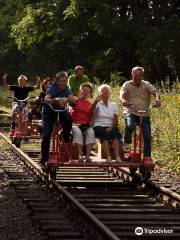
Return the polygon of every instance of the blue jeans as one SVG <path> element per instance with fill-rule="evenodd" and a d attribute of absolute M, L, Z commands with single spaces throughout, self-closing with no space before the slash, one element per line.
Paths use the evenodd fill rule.
<path fill-rule="evenodd" d="M 143 117 L 142 118 L 142 131 L 144 143 L 144 157 L 151 157 L 151 126 L 150 117 L 146 116 L 145 116 Z M 132 142 L 132 134 L 135 129 L 137 123 L 138 125 L 140 121 L 140 117 L 134 114 L 130 114 L 125 116 L 125 126 L 126 124 L 124 139 L 124 143 L 129 144 Z"/>
<path fill-rule="evenodd" d="M 48 161 L 49 156 L 50 140 L 53 129 L 53 125 L 56 121 L 57 116 L 55 113 L 49 112 L 51 113 L 45 114 L 43 116 L 43 136 L 41 146 L 41 161 L 42 163 L 46 161 Z M 70 140 L 70 134 L 72 127 L 72 119 L 69 113 L 65 111 L 65 112 L 60 113 L 60 122 L 62 126 L 63 129 L 62 134 L 63 137 L 65 142 L 69 142 Z"/>

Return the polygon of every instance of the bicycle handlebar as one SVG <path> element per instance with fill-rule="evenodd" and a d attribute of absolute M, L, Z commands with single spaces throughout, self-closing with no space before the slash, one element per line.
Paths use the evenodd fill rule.
<path fill-rule="evenodd" d="M 11 96 L 7 98 L 11 98 L 17 101 L 18 102 L 25 102 L 29 99 L 36 98 L 34 97 L 28 97 L 22 100 L 20 99 L 15 98 L 17 97 Z"/>
<path fill-rule="evenodd" d="M 144 114 L 142 113 L 147 113 L 147 110 L 139 109 L 138 110 L 138 106 L 137 108 L 134 104 L 130 104 L 130 107 L 134 108 L 134 109 L 137 113 Z M 152 107 L 154 108 L 158 106 L 154 105 Z"/>
<path fill-rule="evenodd" d="M 66 110 L 64 109 L 59 109 L 61 110 L 54 109 L 52 105 L 48 103 L 44 102 L 40 102 L 40 104 L 44 105 L 48 105 L 54 112 L 64 112 Z"/>

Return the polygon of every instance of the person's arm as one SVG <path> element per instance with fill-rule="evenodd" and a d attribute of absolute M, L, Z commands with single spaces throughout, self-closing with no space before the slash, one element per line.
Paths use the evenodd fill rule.
<path fill-rule="evenodd" d="M 39 89 L 40 88 L 41 80 L 39 76 L 36 77 L 37 83 L 37 84 L 33 86 L 35 91 L 36 88 L 37 89 Z"/>
<path fill-rule="evenodd" d="M 122 103 L 123 106 L 131 106 L 132 104 L 132 103 L 129 99 L 128 92 L 123 85 L 120 91 L 120 95 L 119 98 Z"/>
<path fill-rule="evenodd" d="M 112 105 L 113 110 L 114 114 L 113 113 L 112 124 L 105 130 L 109 132 L 115 127 L 118 127 L 118 109 L 117 104 L 113 104 L 115 105 Z"/>
<path fill-rule="evenodd" d="M 51 98 L 53 97 L 49 94 L 47 94 L 44 99 L 44 102 L 48 104 L 58 104 L 58 102 L 57 98 Z"/>
<path fill-rule="evenodd" d="M 64 107 L 66 104 L 72 102 L 70 103 L 75 102 L 74 96 L 72 95 L 70 95 L 67 97 L 51 98 L 53 97 L 49 94 L 48 93 L 45 97 L 44 102 L 48 104 L 58 104 L 62 107 Z"/>
<path fill-rule="evenodd" d="M 150 94 L 153 95 L 155 98 L 155 107 L 160 107 L 161 105 L 161 99 L 160 94 L 156 91 Z"/>
<path fill-rule="evenodd" d="M 96 98 L 91 107 L 91 112 L 94 112 L 96 108 L 97 103 L 102 100 L 102 97 L 100 93 Z"/>
<path fill-rule="evenodd" d="M 64 97 L 56 98 L 51 98 L 53 97 L 49 94 L 47 94 L 44 99 L 44 102 L 48 104 L 58 104 L 63 107 L 64 107 L 67 102 L 68 98 L 62 98 Z"/>
<path fill-rule="evenodd" d="M 10 86 L 12 85 L 8 85 L 8 83 L 7 79 L 8 75 L 5 73 L 2 78 L 3 82 L 3 88 L 7 90 L 10 90 Z"/>
<path fill-rule="evenodd" d="M 116 114 L 114 114 L 113 120 L 111 126 L 110 126 L 107 128 L 106 129 L 107 132 L 110 132 L 114 127 L 118 127 L 118 115 Z"/>
<path fill-rule="evenodd" d="M 6 89 L 7 89 L 11 91 L 16 91 L 17 87 L 16 85 L 7 85 Z"/>
<path fill-rule="evenodd" d="M 92 112 L 90 114 L 90 120 L 89 124 L 92 126 L 94 124 L 95 118 L 95 114 L 96 113 Z"/>
<path fill-rule="evenodd" d="M 3 82 L 3 88 L 8 89 L 8 81 L 7 80 L 8 74 L 6 73 L 5 72 L 2 78 Z"/>
<path fill-rule="evenodd" d="M 67 86 L 70 87 L 71 87 L 71 76 L 68 77 L 68 82 Z"/>
<path fill-rule="evenodd" d="M 70 94 L 67 99 L 67 102 L 71 105 L 76 105 L 77 101 L 78 101 L 78 97 L 74 96 L 71 94 Z"/>
<path fill-rule="evenodd" d="M 148 89 L 150 94 L 155 98 L 155 105 L 153 106 L 158 107 L 162 106 L 161 105 L 161 100 L 160 95 L 154 86 L 152 85 L 148 82 L 147 83 Z"/>

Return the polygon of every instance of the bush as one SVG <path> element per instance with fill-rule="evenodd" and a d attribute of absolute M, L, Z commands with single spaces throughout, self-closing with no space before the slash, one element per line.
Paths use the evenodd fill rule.
<path fill-rule="evenodd" d="M 126 81 L 128 80 L 126 78 L 121 75 L 124 73 L 116 71 L 115 71 L 111 73 L 110 76 L 110 81 L 111 79 L 110 84 L 112 86 L 118 86 L 116 85 L 120 86 Z"/>
<path fill-rule="evenodd" d="M 153 109 L 151 118 L 152 124 L 153 146 L 153 156 L 155 160 L 161 165 L 174 170 L 180 173 L 180 154 L 179 150 L 180 134 L 180 122 L 179 118 L 180 108 L 180 96 L 178 93 L 174 94 L 170 93 L 169 94 L 165 93 L 167 94 L 162 94 L 162 107 L 159 109 Z"/>

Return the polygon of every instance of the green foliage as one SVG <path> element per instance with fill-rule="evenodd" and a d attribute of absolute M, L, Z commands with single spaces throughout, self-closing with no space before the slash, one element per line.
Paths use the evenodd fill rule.
<path fill-rule="evenodd" d="M 128 80 L 126 78 L 122 76 L 122 72 L 114 71 L 116 72 L 112 72 L 110 75 L 110 79 L 111 79 L 110 85 L 113 86 L 119 85 L 120 86 L 126 81 Z"/>
<path fill-rule="evenodd" d="M 17 45 L 19 49 L 23 49 L 35 43 L 39 43 L 46 37 L 51 37 L 53 34 L 53 32 L 46 28 L 47 23 L 51 21 L 53 17 L 53 12 L 47 11 L 43 6 L 39 6 L 39 8 L 34 9 L 31 5 L 27 5 L 25 9 L 24 10 L 24 16 L 22 20 L 15 24 L 13 24 L 11 28 L 11 32 L 10 36 L 14 38 Z"/>
<path fill-rule="evenodd" d="M 73 19 L 79 17 L 81 11 L 80 8 L 81 8 L 80 5 L 82 1 L 78 1 L 70 0 L 70 5 L 64 10 L 65 20 L 68 19 Z"/>
<path fill-rule="evenodd" d="M 54 74 L 61 69 L 72 69 L 75 65 L 80 64 L 84 65 L 92 78 L 95 76 L 102 82 L 123 81 L 130 78 L 131 68 L 136 65 L 142 65 L 145 69 L 147 81 L 159 83 L 168 77 L 171 85 L 180 76 L 180 1 L 176 0 L 142 1 L 128 0 L 130 1 L 118 0 L 109 1 L 105 0 L 98 1 L 96 0 L 89 1 L 83 0 L 55 0 L 45 1 L 39 0 L 35 1 L 29 0 L 7 0 L 0 2 L 0 65 L 1 65 L 0 74 L 5 71 L 16 76 L 20 73 L 24 72 L 32 75 L 41 73 L 46 74 Z M 116 72 L 122 73 L 119 80 L 114 80 Z"/>
<path fill-rule="evenodd" d="M 180 154 L 179 156 L 180 150 L 180 121 L 179 117 L 180 109 L 180 96 L 179 94 L 175 94 L 169 93 L 170 94 L 166 94 L 162 95 L 162 100 L 163 106 L 159 109 L 153 109 L 152 113 L 152 117 L 153 143 L 153 151 L 154 159 L 162 166 L 167 166 L 165 167 L 178 171 L 176 172 L 180 172 Z"/>

